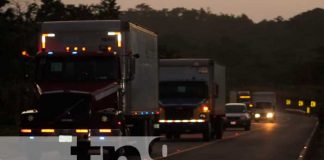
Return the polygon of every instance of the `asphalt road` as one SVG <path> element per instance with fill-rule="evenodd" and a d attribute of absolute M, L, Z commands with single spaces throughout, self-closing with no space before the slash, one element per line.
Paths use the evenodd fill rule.
<path fill-rule="evenodd" d="M 306 117 L 308 116 L 279 112 L 281 113 L 277 113 L 277 119 L 276 123 L 253 123 L 251 131 L 245 131 L 238 129 L 226 130 L 223 140 L 216 140 L 209 142 L 201 142 L 201 135 L 184 135 L 178 140 L 169 140 L 163 139 L 154 146 L 153 156 L 157 159 L 176 160 L 253 160 L 294 160 L 298 159 L 300 153 L 304 147 L 316 123 L 316 119 L 312 117 Z M 168 157 L 162 159 L 161 149 L 163 144 L 168 146 Z"/>

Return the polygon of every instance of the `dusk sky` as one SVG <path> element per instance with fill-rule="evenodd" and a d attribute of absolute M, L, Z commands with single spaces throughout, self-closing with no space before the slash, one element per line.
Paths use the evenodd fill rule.
<path fill-rule="evenodd" d="M 197 8 L 195 9 L 203 8 L 207 9 L 208 8 L 214 13 L 224 13 L 229 14 L 240 15 L 243 13 L 247 15 L 257 23 L 263 19 L 272 19 L 278 16 L 281 16 L 287 19 L 293 16 L 302 12 L 316 8 L 324 8 L 324 0 L 117 0 L 117 3 L 121 6 L 122 10 L 135 6 L 136 4 L 143 3 L 149 4 L 151 6 L 155 9 L 168 8 L 182 7 L 189 8 Z M 78 4 L 82 3 L 87 4 L 98 3 L 100 0 L 61 0 L 67 4 Z"/>

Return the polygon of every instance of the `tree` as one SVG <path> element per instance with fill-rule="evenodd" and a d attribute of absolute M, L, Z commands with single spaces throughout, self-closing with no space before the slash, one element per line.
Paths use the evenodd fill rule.
<path fill-rule="evenodd" d="M 63 20 L 65 16 L 65 7 L 61 0 L 41 0 L 42 4 L 39 10 L 38 10 L 36 19 L 40 22 L 47 21 Z"/>
<path fill-rule="evenodd" d="M 1 8 L 10 2 L 7 0 L 1 0 L 0 3 L 0 8 Z"/>
<path fill-rule="evenodd" d="M 82 5 L 77 6 L 73 5 L 67 5 L 66 7 L 65 16 L 65 20 L 89 20 L 94 19 L 93 11 L 93 7 L 92 6 Z"/>
<path fill-rule="evenodd" d="M 100 4 L 97 7 L 97 11 L 98 13 L 96 17 L 99 19 L 118 19 L 119 17 L 120 11 L 119 13 L 120 6 L 117 5 L 116 0 L 101 0 Z"/>

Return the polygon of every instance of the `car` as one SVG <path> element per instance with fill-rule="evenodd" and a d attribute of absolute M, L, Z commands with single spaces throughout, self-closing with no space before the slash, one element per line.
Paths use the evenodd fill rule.
<path fill-rule="evenodd" d="M 248 112 L 246 104 L 242 103 L 227 103 L 225 106 L 226 119 L 225 122 L 225 128 L 243 128 L 247 131 L 251 129 L 251 117 L 249 113 Z"/>

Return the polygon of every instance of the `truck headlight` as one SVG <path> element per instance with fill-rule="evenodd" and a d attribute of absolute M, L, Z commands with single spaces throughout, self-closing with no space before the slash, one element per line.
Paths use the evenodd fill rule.
<path fill-rule="evenodd" d="M 274 114 L 270 112 L 271 113 L 267 113 L 266 117 L 269 118 L 273 118 Z"/>
<path fill-rule="evenodd" d="M 101 119 L 102 122 L 107 122 L 108 121 L 108 117 L 106 116 L 102 116 Z"/>
<path fill-rule="evenodd" d="M 262 116 L 258 113 L 255 113 L 254 117 L 255 115 L 255 118 L 260 118 Z"/>
<path fill-rule="evenodd" d="M 35 117 L 33 115 L 29 115 L 28 114 L 27 119 L 29 122 L 34 121 Z"/>

